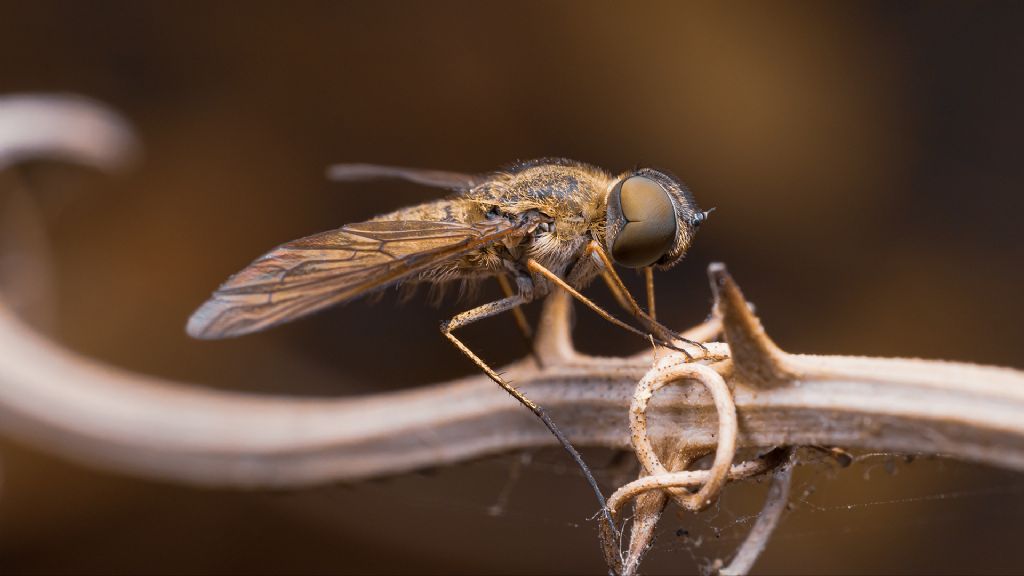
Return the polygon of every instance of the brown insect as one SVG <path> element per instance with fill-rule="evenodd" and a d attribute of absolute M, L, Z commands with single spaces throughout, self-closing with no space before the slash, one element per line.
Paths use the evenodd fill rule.
<path fill-rule="evenodd" d="M 669 347 L 678 336 L 654 320 L 652 268 L 667 269 L 681 260 L 708 213 L 700 211 L 686 187 L 673 176 L 646 167 L 615 176 L 592 165 L 556 158 L 526 162 L 483 176 L 362 164 L 336 165 L 328 173 L 335 180 L 397 178 L 456 191 L 450 197 L 401 209 L 372 219 L 280 245 L 229 279 L 191 316 L 186 330 L 192 337 L 208 339 L 230 337 L 261 330 L 393 285 L 417 283 L 474 282 L 493 277 L 501 283 L 507 297 L 461 313 L 440 326 L 443 334 L 498 384 L 541 419 L 580 466 L 604 508 L 604 498 L 584 461 L 543 410 L 499 375 L 453 334 L 459 327 L 511 310 L 527 338 L 530 329 L 519 307 L 560 287 L 614 324 Z M 615 318 L 578 292 L 601 275 L 621 306 L 645 327 L 643 331 Z M 622 283 L 612 264 L 646 271 L 649 312 L 643 311 Z"/>

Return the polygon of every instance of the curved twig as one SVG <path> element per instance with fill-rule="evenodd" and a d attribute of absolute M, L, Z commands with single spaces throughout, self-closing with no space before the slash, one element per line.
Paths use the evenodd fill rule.
<path fill-rule="evenodd" d="M 731 391 L 718 373 L 688 357 L 673 353 L 659 360 L 637 386 L 630 410 L 630 429 L 633 450 L 642 466 L 642 477 L 615 491 L 608 505 L 610 515 L 616 522 L 624 502 L 656 489 L 671 496 L 682 509 L 698 512 L 713 504 L 728 480 L 764 472 L 770 469 L 765 460 L 733 466 L 738 431 L 736 410 Z M 679 435 L 679 445 L 667 456 L 677 465 L 671 471 L 664 466 L 656 453 L 649 437 L 646 411 L 655 391 L 673 382 L 679 383 L 688 379 L 700 383 L 711 395 L 714 401 L 718 423 L 718 440 L 711 468 L 700 475 L 703 481 L 695 494 L 684 489 L 696 486 L 694 473 L 685 469 L 702 455 L 686 448 L 684 430 Z M 600 535 L 607 564 L 613 572 L 628 575 L 635 574 L 643 555 L 653 542 L 653 531 L 666 500 L 648 497 L 636 504 L 636 517 L 630 533 L 630 545 L 624 558 L 619 549 L 620 545 L 613 530 L 601 526 Z M 757 523 L 734 566 L 744 574 L 751 567 L 762 549 L 757 543 L 766 542 L 775 526 L 768 515 Z M 777 502 L 770 499 L 766 512 Z M 712 359 L 721 361 L 729 357 L 720 356 Z"/>
<path fill-rule="evenodd" d="M 637 388 L 630 410 L 631 441 L 634 451 L 644 470 L 650 476 L 670 474 L 655 452 L 647 431 L 646 408 L 655 391 L 671 383 L 692 379 L 703 385 L 711 394 L 716 408 L 718 423 L 718 435 L 715 456 L 707 481 L 697 493 L 692 494 L 667 484 L 663 485 L 680 507 L 693 511 L 700 511 L 710 506 L 725 483 L 736 450 L 737 424 L 736 409 L 728 386 L 719 374 L 707 366 L 697 363 L 683 363 L 685 359 L 673 358 L 667 362 L 662 361 L 643 378 Z"/>
<path fill-rule="evenodd" d="M 40 159 L 61 160 L 90 166 L 109 171 L 125 169 L 137 157 L 140 148 L 131 126 L 118 114 L 104 105 L 80 95 L 42 93 L 38 94 L 19 94 L 0 97 L 0 170 L 18 162 Z"/>
<path fill-rule="evenodd" d="M 617 515 L 627 502 L 649 491 L 656 490 L 669 490 L 679 488 L 705 486 L 714 478 L 717 472 L 710 470 L 685 470 L 642 477 L 619 488 L 608 500 L 609 507 Z M 759 458 L 732 465 L 728 468 L 726 476 L 729 481 L 743 480 L 769 472 L 783 462 L 789 449 L 776 449 Z"/>
<path fill-rule="evenodd" d="M 713 469 L 707 470 L 684 470 L 644 476 L 617 489 L 608 500 L 608 506 L 613 518 L 619 519 L 623 507 L 630 501 L 655 491 L 669 491 L 701 486 L 706 486 L 712 482 L 718 473 Z M 633 574 L 639 566 L 643 551 L 650 545 L 649 536 L 643 543 L 645 547 L 641 550 L 636 550 L 632 544 L 626 557 L 621 556 L 616 539 L 603 525 L 599 526 L 606 562 L 619 574 Z M 789 453 L 789 449 L 774 449 L 762 457 L 726 467 L 725 480 L 731 481 L 742 480 L 763 474 L 772 470 L 784 462 Z M 769 529 L 763 538 L 770 536 Z"/>
<path fill-rule="evenodd" d="M 93 466 L 184 482 L 241 487 L 293 487 L 394 474 L 512 450 L 551 445 L 554 440 L 510 399 L 495 392 L 483 375 L 411 390 L 362 397 L 326 400 L 215 391 L 120 370 L 77 355 L 48 342 L 0 308 L 0 431 L 41 448 Z M 935 453 L 1024 471 L 1024 376 L 1019 371 L 965 364 L 918 360 L 786 355 L 786 363 L 801 374 L 791 385 L 759 389 L 728 361 L 713 366 L 733 389 L 740 423 L 739 447 L 787 445 L 832 445 L 881 451 Z M 594 358 L 573 355 L 537 370 L 529 360 L 505 367 L 528 394 L 547 409 L 576 444 L 629 447 L 627 414 L 635 384 L 651 365 L 648 353 L 632 358 Z M 691 447 L 714 448 L 716 429 L 710 397 L 698 390 L 669 390 L 651 407 L 653 439 L 672 437 L 685 428 Z M 554 332 L 563 331 L 567 323 L 549 317 L 541 325 Z M 567 354 L 567 344 L 545 334 L 538 338 Z"/>

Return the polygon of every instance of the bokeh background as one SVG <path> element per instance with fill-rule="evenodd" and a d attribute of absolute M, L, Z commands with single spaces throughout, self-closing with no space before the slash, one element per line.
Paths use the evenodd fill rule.
<path fill-rule="evenodd" d="M 124 113 L 138 129 L 146 154 L 135 170 L 117 177 L 51 163 L 22 166 L 17 177 L 38 194 L 54 258 L 54 290 L 47 308 L 33 312 L 37 327 L 78 352 L 133 370 L 224 389 L 335 396 L 414 386 L 474 371 L 437 332 L 438 322 L 469 304 L 356 303 L 262 334 L 226 342 L 192 342 L 182 331 L 189 313 L 226 277 L 277 243 L 437 196 L 437 192 L 401 183 L 331 184 L 322 175 L 332 162 L 359 161 L 480 172 L 520 159 L 562 155 L 618 170 L 645 163 L 680 174 L 703 206 L 718 208 L 683 264 L 659 277 L 659 315 L 679 329 L 704 318 L 710 298 L 703 270 L 712 261 L 726 261 L 777 341 L 789 351 L 943 358 L 1024 367 L 1024 256 L 1021 136 L 1024 132 L 1024 7 L 1014 3 L 687 3 L 7 2 L 0 2 L 0 92 L 73 91 L 104 101 Z M 188 488 L 90 470 L 6 441 L 0 444 L 4 474 L 0 513 L 0 569 L 5 573 L 82 573 L 601 572 L 591 496 L 557 450 L 500 457 L 425 474 L 300 492 L 235 492 Z M 926 458 L 913 461 L 878 457 L 843 471 L 818 461 L 799 471 L 797 501 L 757 568 L 764 573 L 907 573 L 1024 572 L 1019 546 L 1024 509 L 1024 478 L 1007 472 Z M 748 526 L 764 487 L 754 483 L 731 487 L 718 510 L 696 518 L 670 512 L 646 569 L 651 573 L 696 572 L 701 563 L 732 548 Z M 511 321 L 498 319 L 466 330 L 466 338 L 491 361 L 506 361 L 524 352 Z M 578 345 L 590 352 L 622 355 L 645 345 L 581 312 Z M 617 472 L 613 454 L 590 452 L 608 487 Z M 383 351 L 398 348 L 402 362 Z"/>

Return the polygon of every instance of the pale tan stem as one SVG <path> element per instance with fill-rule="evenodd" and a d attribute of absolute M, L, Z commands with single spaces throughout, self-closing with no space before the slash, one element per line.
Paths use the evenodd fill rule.
<path fill-rule="evenodd" d="M 713 503 L 724 484 L 735 454 L 737 434 L 736 410 L 731 393 L 722 377 L 709 367 L 694 363 L 680 363 L 685 359 L 675 356 L 663 360 L 642 379 L 636 391 L 630 410 L 630 427 L 633 449 L 644 470 L 650 475 L 663 475 L 669 473 L 655 453 L 648 434 L 646 410 L 654 392 L 671 383 L 685 383 L 688 379 L 698 382 L 710 392 L 715 404 L 718 420 L 718 438 L 715 458 L 710 471 L 708 482 L 695 494 L 675 488 L 668 488 L 669 493 L 681 508 L 693 511 L 702 510 Z"/>
<path fill-rule="evenodd" d="M 131 126 L 116 112 L 103 104 L 75 94 L 40 93 L 26 93 L 0 96 L 0 170 L 20 162 L 42 158 L 77 163 L 111 171 L 126 169 L 139 154 L 139 143 Z"/>
<path fill-rule="evenodd" d="M 630 576 L 636 573 L 644 556 L 653 544 L 656 528 L 664 509 L 668 502 L 668 494 L 664 491 L 653 490 L 637 495 L 634 501 L 633 517 L 629 532 L 629 542 L 626 552 L 625 557 L 620 559 L 621 555 L 616 547 L 611 547 L 609 543 L 603 543 L 606 548 L 606 559 L 613 558 L 612 562 L 618 561 L 621 566 L 620 573 L 624 576 Z M 678 450 L 665 455 L 664 460 L 667 468 L 671 470 L 685 470 L 691 464 Z M 610 557 L 609 552 L 615 555 Z M 643 472 L 640 477 L 644 477 Z"/>
<path fill-rule="evenodd" d="M 552 445 L 555 440 L 516 401 L 499 392 L 484 374 L 405 391 L 354 398 L 312 399 L 218 391 L 121 370 L 70 352 L 48 342 L 0 309 L 0 431 L 38 447 L 93 466 L 165 479 L 210 485 L 294 487 L 387 475 L 525 448 Z M 733 388 L 740 424 L 739 446 L 821 445 L 895 452 L 932 453 L 1024 471 L 1024 374 L 1015 370 L 935 361 L 827 356 L 788 356 L 789 362 L 808 371 L 797 385 L 757 391 L 725 362 L 713 366 Z M 546 407 L 575 444 L 624 448 L 629 446 L 627 415 L 634 387 L 651 365 L 650 352 L 631 358 L 578 357 L 537 370 L 528 362 L 504 367 L 533 400 Z M 675 437 L 685 429 L 690 446 L 712 448 L 716 445 L 713 407 L 707 394 L 667 391 L 648 411 L 653 439 Z"/>
<path fill-rule="evenodd" d="M 654 490 L 670 490 L 705 485 L 712 480 L 717 473 L 711 470 L 684 470 L 640 478 L 621 487 L 608 500 L 608 505 L 614 515 L 619 515 L 624 504 L 630 500 L 644 493 Z M 728 467 L 726 478 L 730 480 L 739 480 L 765 473 L 778 463 L 773 457 L 748 461 Z"/>
<path fill-rule="evenodd" d="M 787 453 L 786 457 L 790 462 L 776 469 L 773 475 L 764 507 L 744 541 L 737 550 L 731 562 L 717 572 L 722 576 L 744 576 L 749 573 L 767 544 L 788 506 L 793 470 L 795 466 L 791 453 Z"/>
<path fill-rule="evenodd" d="M 635 499 L 637 503 L 637 513 L 630 531 L 630 545 L 624 558 L 619 551 L 618 544 L 607 529 L 601 526 L 601 538 L 606 561 L 613 570 L 625 576 L 636 574 L 644 553 L 650 547 L 653 537 L 652 531 L 660 516 L 661 509 L 665 501 L 664 494 L 671 491 L 705 485 L 713 480 L 716 474 L 715 470 L 680 470 L 651 476 L 644 476 L 619 488 L 608 500 L 608 508 L 614 520 L 620 518 L 622 509 L 628 501 Z M 765 473 L 778 465 L 789 451 L 776 449 L 761 458 L 727 467 L 727 481 L 743 479 Z M 656 495 L 663 496 L 660 501 L 653 499 Z M 679 466 L 685 468 L 686 462 L 682 461 Z M 639 508 L 643 502 L 647 510 Z"/>

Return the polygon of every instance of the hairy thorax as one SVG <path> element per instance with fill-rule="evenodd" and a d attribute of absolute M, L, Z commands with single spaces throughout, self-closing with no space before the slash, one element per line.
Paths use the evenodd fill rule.
<path fill-rule="evenodd" d="M 518 166 L 466 194 L 476 201 L 513 217 L 533 212 L 543 217 L 544 221 L 523 239 L 515 259 L 522 264 L 530 257 L 561 276 L 579 257 L 588 242 L 603 233 L 607 190 L 612 177 L 609 173 L 592 166 L 575 163 L 560 166 L 558 170 L 552 170 L 549 162 L 536 162 Z"/>

